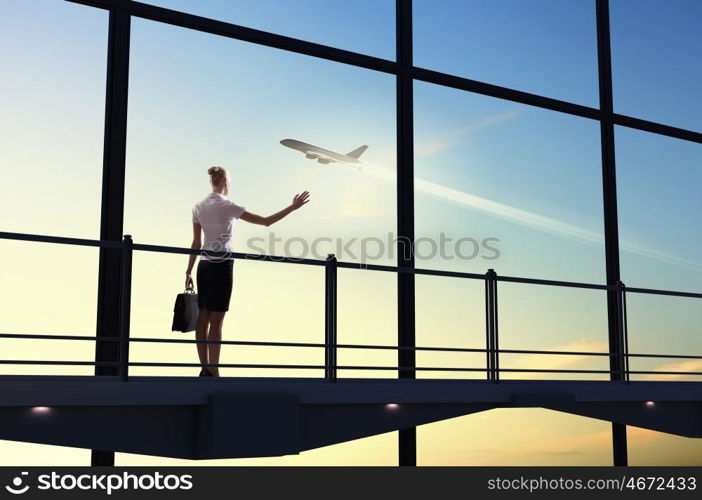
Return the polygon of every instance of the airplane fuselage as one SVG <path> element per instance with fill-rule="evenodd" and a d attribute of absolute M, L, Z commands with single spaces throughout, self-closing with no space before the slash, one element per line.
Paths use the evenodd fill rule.
<path fill-rule="evenodd" d="M 284 139 L 279 142 L 285 146 L 303 153 L 309 159 L 316 160 L 322 164 L 328 164 L 334 162 L 340 163 L 359 168 L 363 163 L 356 158 L 345 154 L 342 154 L 301 141 L 293 139 Z"/>

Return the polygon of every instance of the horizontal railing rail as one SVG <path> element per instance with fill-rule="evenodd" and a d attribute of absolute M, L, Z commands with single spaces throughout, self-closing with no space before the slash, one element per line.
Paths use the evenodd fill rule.
<path fill-rule="evenodd" d="M 327 365 L 270 364 L 234 363 L 203 364 L 192 362 L 135 362 L 129 361 L 128 366 L 155 367 L 202 367 L 262 368 L 281 369 L 306 369 L 323 370 L 327 369 Z M 377 365 L 337 365 L 335 370 L 351 370 L 380 371 L 391 370 L 410 371 L 415 370 L 419 371 L 476 372 L 485 372 L 485 368 L 479 367 L 434 367 L 414 366 L 410 367 Z M 78 365 L 118 366 L 119 362 L 69 361 L 23 360 L 0 360 L 0 364 L 37 365 L 64 365 L 69 366 Z M 527 368 L 500 368 L 500 372 L 549 373 L 572 373 L 611 374 L 613 370 L 573 369 Z M 632 370 L 630 374 L 683 375 L 702 375 L 702 372 L 684 371 Z"/>
<path fill-rule="evenodd" d="M 437 276 L 442 277 L 451 277 L 484 280 L 485 274 L 454 271 L 361 263 L 341 261 L 337 261 L 337 267 L 342 268 Z M 124 245 L 121 241 L 87 239 L 9 232 L 0 232 L 0 239 L 27 241 L 123 249 Z M 326 266 L 326 260 L 237 252 L 219 252 L 207 250 L 207 254 L 213 256 L 231 257 L 235 259 L 244 260 L 287 263 L 318 266 L 322 267 Z M 501 275 L 496 275 L 495 279 L 499 281 L 552 286 L 604 290 L 616 290 L 617 285 L 611 285 L 547 279 L 521 277 Z M 181 247 L 134 243 L 133 250 L 167 253 L 198 255 L 203 255 L 203 250 Z M 627 292 L 646 294 L 654 294 L 696 298 L 702 298 L 702 292 L 693 292 L 633 287 L 627 287 Z"/>
<path fill-rule="evenodd" d="M 126 380 L 128 367 L 191 367 L 204 366 L 200 363 L 129 362 L 128 346 L 130 342 L 180 344 L 216 343 L 224 345 L 317 348 L 325 349 L 325 364 L 319 365 L 233 363 L 204 364 L 208 366 L 245 368 L 310 369 L 324 370 L 327 381 L 335 381 L 338 370 L 366 370 L 486 372 L 489 380 L 499 381 L 500 372 L 531 373 L 563 373 L 620 374 L 628 383 L 630 374 L 683 375 L 702 375 L 700 371 L 629 370 L 629 358 L 682 359 L 702 359 L 702 355 L 646 353 L 629 353 L 626 311 L 626 293 L 652 294 L 696 298 L 702 298 L 702 293 L 627 287 L 622 283 L 611 285 L 499 275 L 490 269 L 486 274 L 339 261 L 332 254 L 325 260 L 237 252 L 213 251 L 181 247 L 134 243 L 128 235 L 121 241 L 102 240 L 7 232 L 0 232 L 0 239 L 118 249 L 123 252 L 123 265 L 120 336 L 0 333 L 0 338 L 12 339 L 61 340 L 83 340 L 120 343 L 120 361 L 80 361 L 0 360 L 0 364 L 39 365 L 119 366 L 121 379 Z M 131 254 L 135 251 L 226 257 L 243 260 L 275 262 L 325 267 L 325 343 L 232 340 L 210 340 L 143 337 L 133 337 L 129 335 L 131 283 Z M 486 283 L 486 348 L 360 344 L 338 343 L 336 337 L 336 270 L 339 268 L 438 276 L 480 280 Z M 600 290 L 617 293 L 621 306 L 619 349 L 615 352 L 570 351 L 527 349 L 500 349 L 498 343 L 497 282 L 506 282 Z M 480 353 L 486 355 L 487 367 L 368 366 L 338 365 L 336 352 L 340 349 L 353 349 L 456 353 Z M 621 360 L 622 369 L 596 370 L 590 369 L 508 368 L 500 367 L 499 362 L 501 354 L 547 355 L 615 358 Z"/>
<path fill-rule="evenodd" d="M 324 343 L 272 341 L 219 340 L 181 339 L 149 337 L 130 337 L 130 342 L 159 343 L 215 343 L 225 345 L 288 347 L 324 348 L 328 345 Z M 374 344 L 336 344 L 338 349 L 350 349 L 431 351 L 475 353 L 484 353 L 491 350 L 483 348 L 428 346 L 405 346 Z M 98 337 L 90 335 L 38 334 L 0 333 L 0 338 L 36 339 L 53 340 L 78 340 L 119 342 L 121 337 Z M 623 353 L 612 352 L 582 351 L 537 350 L 523 349 L 495 349 L 494 352 L 509 354 L 532 354 L 555 355 L 597 356 L 606 357 L 619 356 Z M 678 354 L 626 353 L 630 357 L 676 358 L 685 359 L 702 359 L 702 355 Z"/>

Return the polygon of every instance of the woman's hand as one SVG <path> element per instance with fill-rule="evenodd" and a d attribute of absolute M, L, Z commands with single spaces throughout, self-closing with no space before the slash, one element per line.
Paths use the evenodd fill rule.
<path fill-rule="evenodd" d="M 191 273 L 186 271 L 186 275 L 185 286 L 186 289 L 194 289 L 193 279 L 192 278 Z"/>
<path fill-rule="evenodd" d="M 293 209 L 297 209 L 309 201 L 309 196 L 310 196 L 308 191 L 303 191 L 305 192 L 295 195 L 292 204 Z"/>
<path fill-rule="evenodd" d="M 261 216 L 248 211 L 244 211 L 240 218 L 245 221 L 251 223 L 266 226 L 270 226 L 288 215 L 309 201 L 309 191 L 305 191 L 294 196 L 292 203 L 276 213 L 266 217 Z"/>

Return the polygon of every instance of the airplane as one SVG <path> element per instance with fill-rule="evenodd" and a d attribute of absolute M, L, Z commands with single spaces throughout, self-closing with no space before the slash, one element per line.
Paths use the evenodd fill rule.
<path fill-rule="evenodd" d="M 285 146 L 301 152 L 309 159 L 315 160 L 324 165 L 335 162 L 344 164 L 360 170 L 363 164 L 359 161 L 359 157 L 365 152 L 368 146 L 364 145 L 346 154 L 342 154 L 300 141 L 292 139 L 284 139 L 279 142 Z"/>

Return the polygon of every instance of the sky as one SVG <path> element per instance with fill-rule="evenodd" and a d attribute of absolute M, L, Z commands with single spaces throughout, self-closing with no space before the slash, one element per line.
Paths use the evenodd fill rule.
<path fill-rule="evenodd" d="M 332 251 L 342 260 L 361 261 L 360 245 L 366 244 L 368 262 L 394 264 L 396 256 L 377 250 L 395 231 L 395 82 L 392 76 L 134 18 L 132 28 L 124 231 L 141 243 L 188 246 L 191 238 L 190 209 L 209 192 L 206 168 L 219 164 L 231 170 L 232 200 L 264 216 L 286 206 L 297 191 L 310 190 L 313 201 L 277 225 L 265 229 L 240 222 L 235 229 L 234 250 L 295 255 L 316 240 L 321 257 Z M 590 120 L 419 82 L 415 83 L 415 225 L 419 267 L 542 278 L 603 283 L 605 278 L 598 123 Z M 2 230 L 90 238 L 99 236 L 107 13 L 58 0 L 0 0 L 0 149 Z M 598 105 L 594 1 L 499 2 L 415 0 L 415 65 L 590 106 Z M 615 129 L 622 279 L 629 286 L 701 291 L 700 191 L 701 145 L 619 127 Z M 700 51 L 702 10 L 698 2 L 611 1 L 615 112 L 700 131 Z M 437 465 L 608 465 L 611 457 L 607 422 L 536 409 L 495 410 L 423 426 L 418 429 L 418 464 Z M 2 241 L 4 261 L 25 261 L 3 271 L 0 300 L 5 306 L 1 331 L 94 335 L 98 254 L 96 249 Z M 388 59 L 394 58 L 394 7 L 392 1 L 214 1 L 160 0 L 155 4 Z M 319 342 L 323 340 L 323 282 L 322 269 L 238 260 L 231 307 L 223 328 L 226 339 Z M 603 292 L 500 283 L 500 346 L 504 348 L 600 351 L 607 349 L 606 301 Z M 480 281 L 418 276 L 416 293 L 417 346 L 484 347 L 483 289 Z M 390 345 L 397 341 L 395 276 L 372 271 L 339 271 L 339 342 Z M 629 295 L 630 352 L 698 353 L 702 303 L 694 299 Z M 172 300 L 182 290 L 186 257 L 138 252 L 134 258 L 132 336 L 168 338 Z M 196 465 L 396 464 L 396 434 L 391 433 L 284 458 L 208 461 Z M 700 465 L 700 441 L 629 428 L 631 464 Z M 94 349 L 90 342 L 3 340 L 4 358 L 90 360 Z M 221 362 L 321 364 L 323 353 L 310 349 L 224 347 Z M 361 171 L 338 165 L 320 166 L 278 143 L 289 137 L 345 153 L 367 143 Z M 89 451 L 1 441 L 2 460 L 30 460 L 37 449 L 47 463 L 87 463 Z M 598 358 L 504 354 L 500 366 L 606 369 Z M 197 361 L 192 346 L 133 344 L 133 361 Z M 418 365 L 483 367 L 483 355 L 418 353 Z M 340 364 L 395 364 L 391 352 L 340 351 Z M 632 369 L 702 369 L 702 363 L 667 360 L 631 360 Z M 4 367 L 3 373 L 90 373 L 89 368 Z M 119 453 L 116 465 L 176 464 L 180 461 Z M 189 369 L 133 368 L 136 375 L 189 374 Z M 345 372 L 339 376 L 389 377 L 392 371 Z M 223 375 L 271 375 L 270 370 L 222 370 Z M 343 254 L 323 237 L 357 244 Z M 444 252 L 433 251 L 433 242 L 450 237 Z M 295 375 L 321 376 L 311 369 Z M 421 377 L 447 376 L 423 371 Z"/>

